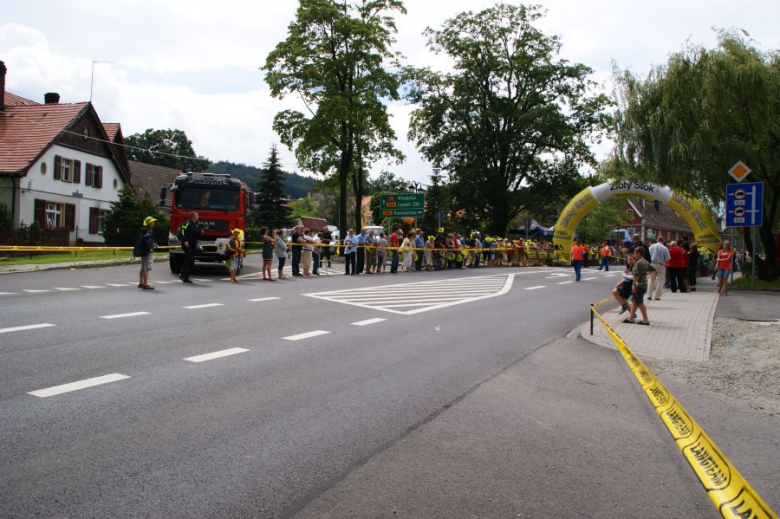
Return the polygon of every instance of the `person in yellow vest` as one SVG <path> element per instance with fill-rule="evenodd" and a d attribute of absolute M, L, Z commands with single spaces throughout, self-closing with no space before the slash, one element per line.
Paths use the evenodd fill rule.
<path fill-rule="evenodd" d="M 235 283 L 238 282 L 237 277 L 237 273 L 241 260 L 245 253 L 242 238 L 243 232 L 239 229 L 234 229 L 232 232 L 232 236 L 227 245 L 227 249 L 229 256 L 229 269 L 231 281 Z"/>
<path fill-rule="evenodd" d="M 571 262 L 575 272 L 576 281 L 580 281 L 581 277 L 581 271 L 583 260 L 584 248 L 581 244 L 581 241 L 578 239 L 572 247 L 571 252 Z"/>

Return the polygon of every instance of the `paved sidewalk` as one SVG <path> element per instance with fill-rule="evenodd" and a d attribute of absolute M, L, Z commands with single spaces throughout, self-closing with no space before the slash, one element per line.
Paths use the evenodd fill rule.
<path fill-rule="evenodd" d="M 620 314 L 616 303 L 603 305 L 598 309 L 618 334 L 636 354 L 657 359 L 681 359 L 697 361 L 704 361 L 709 359 L 712 330 L 712 324 L 718 300 L 718 295 L 709 278 L 700 278 L 696 292 L 673 293 L 669 290 L 664 290 L 661 300 L 646 301 L 650 326 L 622 323 L 629 313 Z M 608 348 L 617 349 L 600 322 L 597 318 L 594 325 L 594 335 L 590 336 L 590 323 L 585 323 L 580 330 L 581 338 Z M 641 313 L 637 312 L 637 320 L 641 320 Z M 611 307 L 615 308 L 606 312 L 604 310 Z"/>

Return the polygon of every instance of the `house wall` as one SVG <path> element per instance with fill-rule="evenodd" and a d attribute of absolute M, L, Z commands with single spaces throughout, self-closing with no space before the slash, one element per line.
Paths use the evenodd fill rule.
<path fill-rule="evenodd" d="M 110 203 L 117 200 L 124 183 L 113 161 L 109 158 L 55 144 L 29 169 L 26 176 L 20 179 L 20 191 L 18 195 L 19 219 L 14 222 L 17 227 L 22 221 L 29 226 L 35 219 L 35 199 L 75 205 L 75 227 L 70 233 L 70 241 L 74 242 L 79 238 L 88 243 L 104 243 L 101 233 L 89 233 L 90 208 L 98 208 L 106 211 L 110 209 Z M 55 159 L 57 155 L 63 158 L 80 161 L 80 180 L 78 184 L 54 179 Z M 87 163 L 103 167 L 102 187 L 98 188 L 85 185 Z M 77 190 L 83 197 L 72 196 Z M 42 172 L 42 164 L 45 164 L 45 173 Z"/>

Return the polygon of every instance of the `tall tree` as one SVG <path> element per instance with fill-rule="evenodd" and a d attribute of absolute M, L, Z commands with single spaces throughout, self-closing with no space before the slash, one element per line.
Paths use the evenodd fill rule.
<path fill-rule="evenodd" d="M 779 277 L 772 230 L 780 221 L 780 64 L 780 52 L 760 52 L 739 33 L 719 32 L 719 43 L 713 50 L 690 44 L 680 52 L 673 54 L 666 65 L 657 67 L 643 80 L 628 72 L 617 71 L 617 94 L 619 106 L 616 115 L 617 138 L 615 169 L 618 174 L 665 184 L 716 205 L 724 201 L 726 184 L 733 182 L 726 172 L 740 159 L 753 170 L 749 180 L 764 182 L 763 226 L 759 230 L 767 260 L 757 262 L 760 278 L 772 280 Z"/>
<path fill-rule="evenodd" d="M 555 196 L 558 178 L 570 176 L 580 165 L 594 160 L 586 141 L 588 137 L 597 137 L 605 123 L 604 108 L 610 104 L 607 96 L 591 94 L 590 68 L 558 58 L 561 46 L 558 37 L 545 34 L 533 25 L 545 12 L 539 7 L 500 4 L 477 13 L 467 12 L 447 21 L 441 30 L 426 29 L 429 49 L 452 57 L 454 71 L 447 73 L 423 69 L 408 69 L 412 85 L 407 99 L 420 106 L 413 112 L 409 134 L 425 157 L 448 170 L 457 204 L 468 213 L 473 222 L 480 221 L 489 233 L 503 235 L 511 219 L 526 208 L 535 185 L 541 182 L 554 190 L 547 195 Z"/>
<path fill-rule="evenodd" d="M 430 183 L 426 191 L 426 199 L 424 215 L 421 223 L 423 229 L 427 234 L 431 235 L 436 233 L 441 224 L 445 224 L 446 218 L 442 218 L 441 223 L 437 217 L 437 212 L 441 211 L 446 214 L 452 209 L 449 194 L 449 187 L 445 181 L 439 168 L 435 168 L 430 177 Z"/>
<path fill-rule="evenodd" d="M 257 185 L 256 204 L 254 218 L 258 224 L 273 229 L 288 227 L 291 223 L 292 219 L 291 211 L 285 199 L 285 172 L 282 170 L 275 145 L 272 145 L 268 160 L 261 171 L 261 175 Z"/>
<path fill-rule="evenodd" d="M 196 154 L 192 146 L 192 142 L 187 137 L 185 132 L 177 129 L 155 130 L 150 128 L 143 133 L 136 133 L 125 138 L 126 151 L 130 160 L 169 167 L 186 171 L 200 172 L 205 171 L 209 165 L 209 160 Z"/>
<path fill-rule="evenodd" d="M 371 194 L 380 193 L 405 193 L 409 188 L 409 182 L 403 178 L 395 175 L 395 173 L 386 171 L 382 171 L 376 179 L 368 181 L 368 189 Z"/>
<path fill-rule="evenodd" d="M 299 96 L 307 107 L 308 114 L 293 110 L 280 111 L 274 118 L 274 127 L 284 144 L 293 149 L 300 166 L 307 170 L 324 174 L 334 171 L 338 178 L 340 195 L 339 226 L 343 237 L 347 227 L 347 189 L 349 178 L 353 174 L 353 193 L 359 198 L 362 194 L 366 168 L 378 156 L 401 156 L 392 145 L 395 135 L 389 123 L 384 99 L 398 99 L 399 76 L 385 67 L 385 61 L 396 58 L 390 51 L 396 29 L 392 12 L 406 13 L 403 3 L 397 0 L 300 0 L 296 18 L 289 26 L 287 39 L 279 43 L 268 56 L 264 68 L 272 96 L 282 98 L 291 94 Z M 358 227 L 360 223 L 360 207 L 355 210 Z"/>

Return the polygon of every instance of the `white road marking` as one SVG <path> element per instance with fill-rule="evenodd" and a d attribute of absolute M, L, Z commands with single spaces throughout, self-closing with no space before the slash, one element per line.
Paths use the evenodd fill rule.
<path fill-rule="evenodd" d="M 62 287 L 54 287 L 55 290 L 62 291 L 78 291 L 82 289 L 80 288 Z"/>
<path fill-rule="evenodd" d="M 84 288 L 92 290 L 95 289 L 99 289 L 106 288 L 103 286 L 92 286 L 86 285 L 88 286 L 82 285 L 81 288 Z"/>
<path fill-rule="evenodd" d="M 250 351 L 250 350 L 243 348 L 236 347 L 228 349 L 210 353 L 195 356 L 183 359 L 183 360 L 197 363 L 233 355 Z"/>
<path fill-rule="evenodd" d="M 132 285 L 126 284 L 120 284 L 106 283 L 106 285 L 114 287 L 125 287 L 130 286 Z"/>
<path fill-rule="evenodd" d="M 51 327 L 55 326 L 54 324 L 46 323 L 31 325 L 13 327 L 0 329 L 0 333 L 6 333 L 20 331 L 30 330 Z"/>
<path fill-rule="evenodd" d="M 5 292 L 0 292 L 0 295 L 17 295 L 17 293 Z"/>
<path fill-rule="evenodd" d="M 119 314 L 112 315 L 100 316 L 100 318 L 105 319 L 114 319 L 130 317 L 145 315 L 150 315 L 150 313 L 148 312 L 135 312 L 131 313 Z"/>
<path fill-rule="evenodd" d="M 390 285 L 305 294 L 305 296 L 404 315 L 411 315 L 502 295 L 508 292 L 511 288 L 514 276 L 522 273 L 506 273 L 455 279 L 405 283 Z M 533 273 L 529 271 L 522 274 Z"/>
<path fill-rule="evenodd" d="M 131 377 L 115 373 L 108 375 L 102 376 L 71 383 L 65 384 L 44 389 L 30 392 L 27 394 L 43 398 L 57 395 L 77 390 L 96 386 L 130 378 Z"/>
<path fill-rule="evenodd" d="M 264 301 L 277 300 L 281 298 L 277 297 L 264 297 L 266 298 L 261 298 L 246 300 L 249 302 L 262 302 Z"/>
<path fill-rule="evenodd" d="M 567 284 L 574 283 L 574 281 L 570 280 L 569 281 L 559 282 L 556 284 L 562 285 Z"/>
<path fill-rule="evenodd" d="M 352 325 L 357 326 L 364 326 L 377 323 L 386 321 L 386 319 L 380 318 L 373 318 L 367 320 L 351 323 Z"/>
<path fill-rule="evenodd" d="M 290 336 L 282 338 L 285 340 L 292 341 L 296 341 L 314 337 L 324 335 L 331 333 L 332 332 L 321 330 L 316 330 L 314 331 Z"/>
<path fill-rule="evenodd" d="M 607 274 L 602 277 L 609 278 L 615 277 L 616 276 L 612 274 Z"/>
<path fill-rule="evenodd" d="M 32 293 L 42 293 L 49 292 L 52 290 L 45 289 L 47 290 L 35 289 L 24 289 L 25 292 Z"/>
<path fill-rule="evenodd" d="M 208 282 L 212 280 L 210 279 L 205 279 L 193 278 L 193 281 L 204 282 Z"/>
<path fill-rule="evenodd" d="M 179 281 L 154 281 L 155 284 L 170 284 L 178 282 L 181 282 Z"/>
<path fill-rule="evenodd" d="M 223 304 L 221 303 L 212 303 L 210 304 L 195 305 L 182 307 L 185 309 L 197 309 L 214 307 L 223 306 Z"/>
<path fill-rule="evenodd" d="M 524 289 L 526 290 L 535 290 L 543 288 L 545 288 L 545 286 L 534 286 L 532 287 L 528 287 Z"/>
<path fill-rule="evenodd" d="M 583 278 L 583 280 L 594 280 L 598 278 L 595 277 L 590 277 L 586 278 Z"/>

